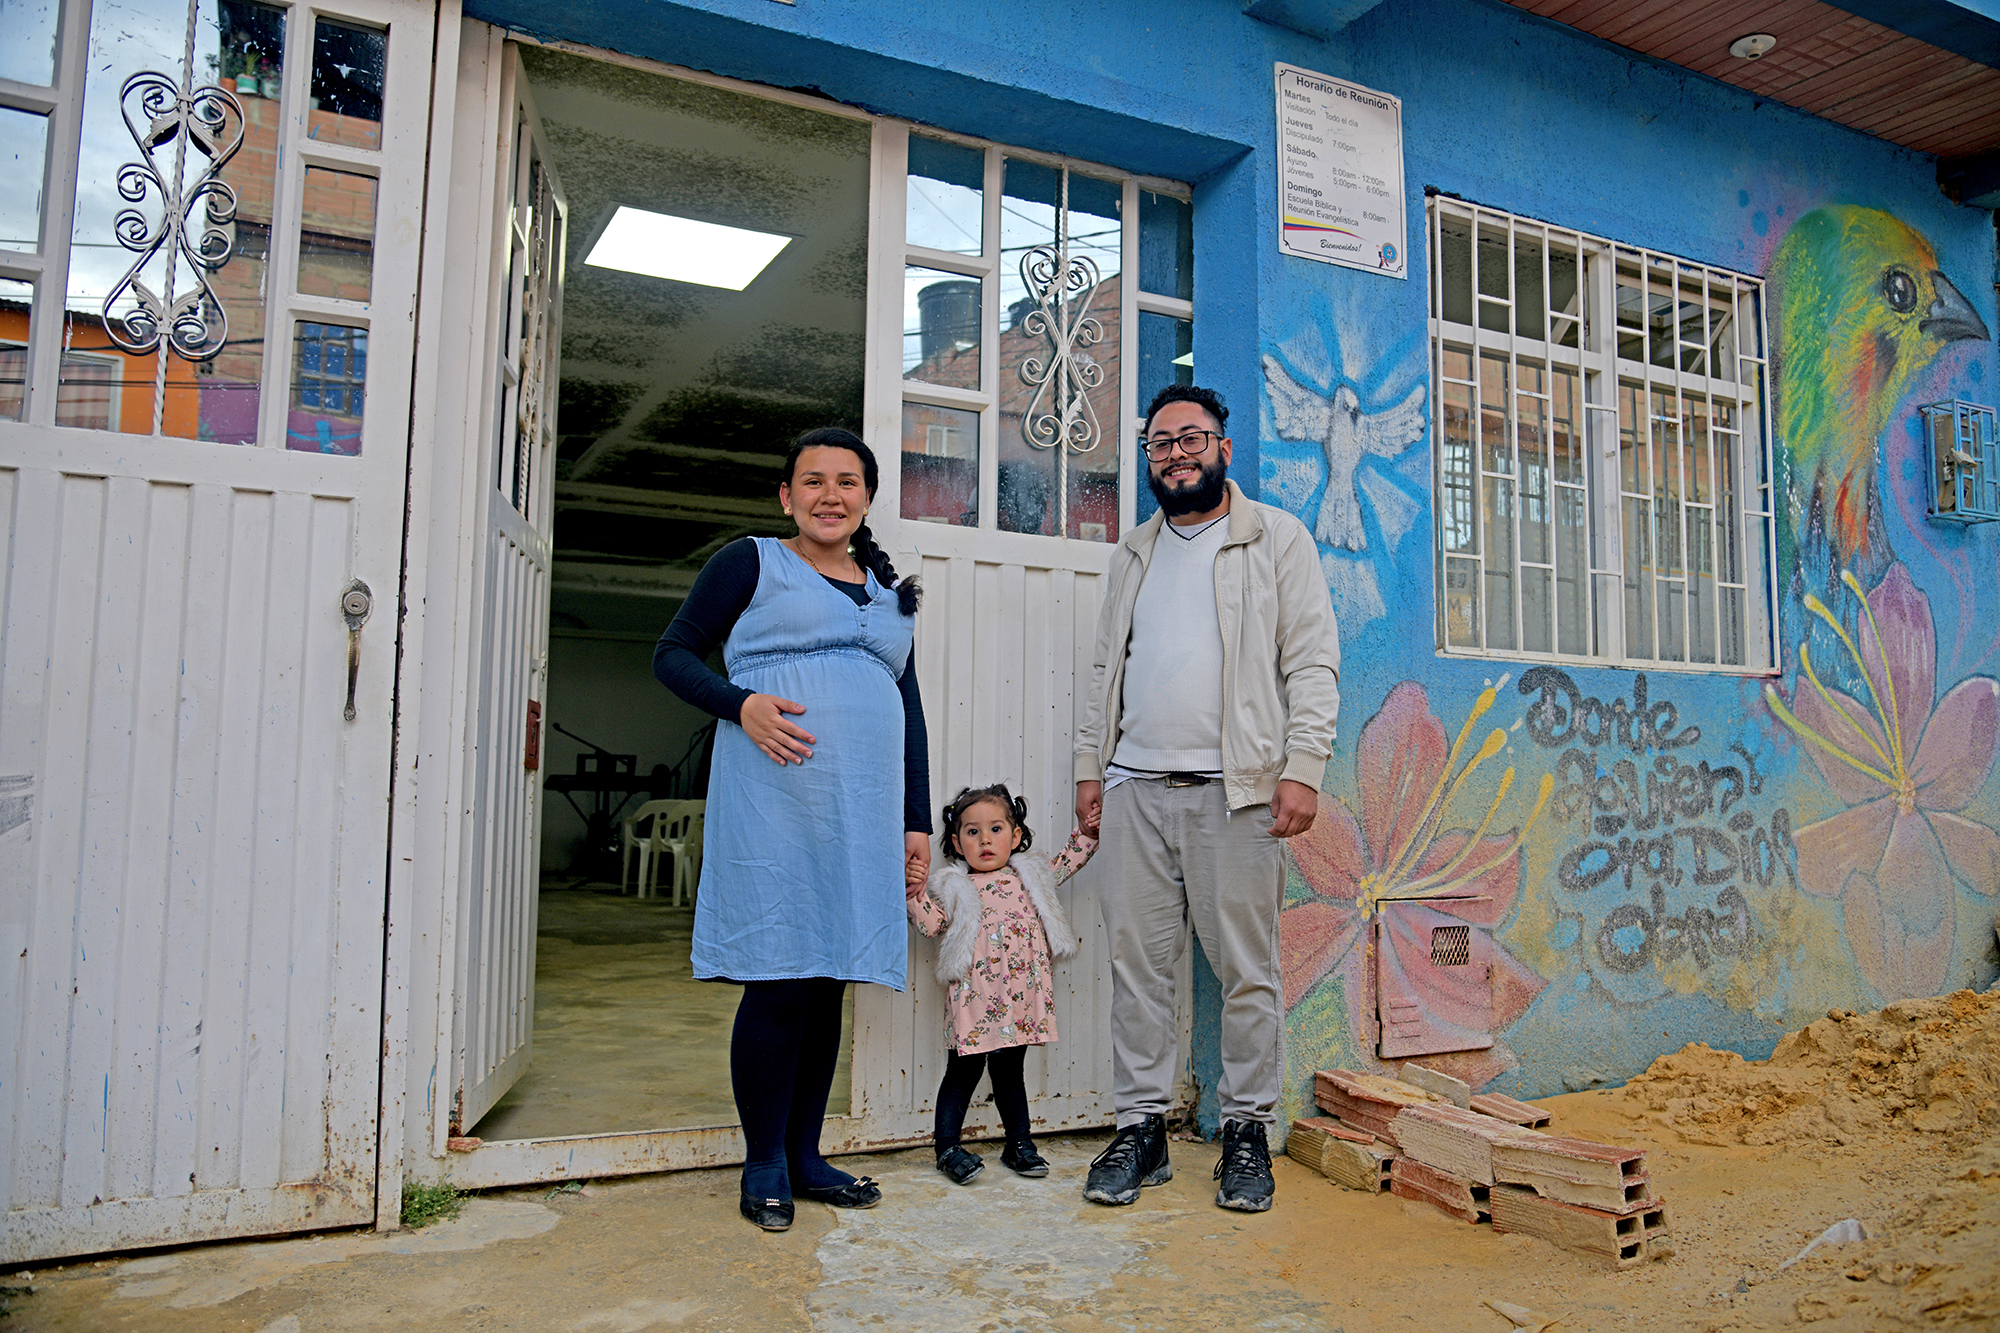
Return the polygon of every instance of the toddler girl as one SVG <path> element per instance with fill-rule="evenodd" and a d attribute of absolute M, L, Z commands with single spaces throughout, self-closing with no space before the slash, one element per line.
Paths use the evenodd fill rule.
<path fill-rule="evenodd" d="M 906 872 L 909 919 L 928 937 L 942 936 L 936 975 L 947 985 L 951 1049 L 937 1098 L 934 1133 L 938 1169 L 962 1186 L 983 1171 L 983 1159 L 960 1145 L 963 1120 L 982 1071 L 988 1073 L 1007 1135 L 1001 1162 L 1022 1176 L 1046 1177 L 1049 1168 L 1032 1143 L 1023 1071 L 1027 1047 L 1055 1041 L 1053 959 L 1070 957 L 1078 946 L 1054 890 L 1089 860 L 1097 841 L 1076 831 L 1053 863 L 1025 855 L 1033 837 L 1025 822 L 1026 803 L 1000 784 L 962 791 L 943 810 L 943 860 L 925 882 L 913 867 Z"/>

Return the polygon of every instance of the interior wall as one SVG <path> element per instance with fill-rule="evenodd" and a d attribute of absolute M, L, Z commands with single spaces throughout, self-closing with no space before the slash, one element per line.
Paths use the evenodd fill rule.
<path fill-rule="evenodd" d="M 705 713 L 681 701 L 655 679 L 651 669 L 653 641 L 638 634 L 614 635 L 566 631 L 559 626 L 551 629 L 546 718 L 617 753 L 637 755 L 637 772 L 644 774 L 657 764 L 674 765 L 682 758 L 695 734 L 710 720 Z M 559 873 L 569 866 L 579 850 L 585 827 L 566 799 L 556 793 L 544 793 L 542 863 L 544 874 Z M 551 728 L 544 741 L 543 766 L 547 774 L 574 773 L 577 756 L 588 748 Z M 661 603 L 660 628 L 664 630 L 678 604 Z M 588 810 L 589 798 L 579 792 L 576 802 Z M 642 798 L 635 796 L 626 810 L 636 809 Z"/>

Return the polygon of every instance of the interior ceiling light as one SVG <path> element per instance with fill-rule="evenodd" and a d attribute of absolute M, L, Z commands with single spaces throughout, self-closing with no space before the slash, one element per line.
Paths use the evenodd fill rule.
<path fill-rule="evenodd" d="M 1754 33 L 1740 37 L 1729 46 L 1729 53 L 1734 57 L 1747 60 L 1756 60 L 1767 54 L 1778 44 L 1776 36 L 1766 33 Z"/>
<path fill-rule="evenodd" d="M 584 264 L 678 281 L 740 291 L 749 285 L 792 240 L 788 237 L 657 213 L 621 205 L 594 245 Z"/>

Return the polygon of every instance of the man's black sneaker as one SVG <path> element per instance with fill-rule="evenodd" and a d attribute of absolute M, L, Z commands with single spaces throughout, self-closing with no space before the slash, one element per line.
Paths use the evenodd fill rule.
<path fill-rule="evenodd" d="M 1161 1184 L 1171 1179 L 1173 1172 L 1169 1160 L 1164 1117 L 1150 1114 L 1142 1122 L 1119 1130 L 1110 1145 L 1091 1163 L 1084 1192 L 1086 1200 L 1108 1205 L 1129 1205 L 1137 1199 L 1142 1187 Z"/>
<path fill-rule="evenodd" d="M 961 1146 L 955 1145 L 937 1154 L 936 1167 L 958 1185 L 967 1185 L 983 1171 L 983 1159 Z"/>
<path fill-rule="evenodd" d="M 1265 1125 L 1258 1122 L 1227 1121 L 1223 1127 L 1223 1149 L 1214 1171 L 1215 1178 L 1220 1182 L 1215 1201 L 1222 1208 L 1248 1212 L 1267 1211 L 1271 1206 L 1275 1187 Z"/>
<path fill-rule="evenodd" d="M 1048 1163 L 1038 1153 L 1031 1139 L 1023 1138 L 1008 1143 L 1003 1149 L 1001 1158 L 1002 1164 L 1023 1177 L 1046 1177 L 1049 1173 Z"/>

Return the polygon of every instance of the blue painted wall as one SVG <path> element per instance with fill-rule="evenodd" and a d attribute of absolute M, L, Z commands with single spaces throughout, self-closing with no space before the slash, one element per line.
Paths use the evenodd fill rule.
<path fill-rule="evenodd" d="M 1840 639 L 1811 615 L 1787 575 L 1777 679 L 1578 668 L 1547 689 L 1527 684 L 1526 664 L 1436 656 L 1429 432 L 1395 458 L 1364 461 L 1358 492 L 1367 549 L 1323 552 L 1345 635 L 1344 718 L 1319 825 L 1299 847 L 1286 920 L 1290 1113 L 1303 1105 L 1312 1068 L 1371 1061 L 1365 918 L 1350 877 L 1393 858 L 1370 845 L 1389 755 L 1470 726 L 1468 750 L 1497 728 L 1504 745 L 1459 787 L 1441 827 L 1489 826 L 1505 856 L 1476 879 L 1491 905 L 1468 919 L 1493 960 L 1500 1019 L 1492 1051 L 1435 1061 L 1495 1089 L 1528 1096 L 1620 1079 L 1692 1039 L 1763 1056 L 1781 1032 L 1833 1006 L 1871 1008 L 1919 981 L 1938 989 L 1993 981 L 2000 794 L 1983 720 L 2000 660 L 1994 525 L 1952 530 L 1924 520 L 1913 423 L 1920 402 L 1995 397 L 1994 343 L 1967 337 L 1906 361 L 1872 403 L 1818 348 L 1777 346 L 1778 373 L 1813 391 L 1776 407 L 1787 559 L 1797 566 L 1816 548 L 1807 518 L 1826 441 L 1781 438 L 1817 395 L 1884 423 L 1851 471 L 1882 495 L 1880 540 L 1851 560 L 1836 546 L 1814 578 L 1851 563 L 1885 634 L 1902 633 L 1888 673 L 1908 697 L 1904 768 L 1924 768 L 1917 734 L 1934 712 L 1962 736 L 1952 762 L 1982 767 L 1969 792 L 1911 783 L 1882 801 L 1799 735 L 1814 719 L 1799 693 L 1798 648 L 1807 641 L 1825 680 L 1867 702 L 1864 667 L 1832 660 Z M 1047 0 L 1014 3 L 725 0 L 473 0 L 468 14 L 522 29 L 778 86 L 808 88 L 883 113 L 1195 183 L 1196 365 L 1237 409 L 1235 473 L 1246 489 L 1313 519 L 1326 489 L 1318 447 L 1279 436 L 1259 362 L 1269 356 L 1313 392 L 1350 388 L 1369 412 L 1429 399 L 1424 212 L 1426 188 L 1709 264 L 1766 275 L 1803 217 L 1770 305 L 1770 335 L 1780 340 L 1785 305 L 1825 278 L 1808 234 L 1833 216 L 1906 248 L 1960 290 L 1988 330 L 1995 328 L 1993 216 L 1949 203 L 1935 187 L 1935 162 L 1483 0 L 1388 0 L 1325 42 L 1245 17 L 1237 0 L 1164 0 L 1083 10 Z M 1278 255 L 1272 63 L 1280 60 L 1357 82 L 1402 98 L 1411 267 L 1407 282 Z M 1597 877 L 1608 853 L 1590 850 L 1639 830 L 1648 811 L 1606 813 L 1621 762 L 1683 782 L 1684 808 L 1670 822 L 1683 861 Z M 1878 828 L 1935 848 L 1924 883 L 1830 881 L 1826 848 Z M 1566 739 L 1555 707 L 1590 699 L 1652 714 L 1631 748 Z M 1196 1070 L 1212 1124 L 1216 1004 L 1212 976 L 1202 967 Z M 1698 874 L 1692 849 L 1729 844 L 1758 859 L 1723 882 Z M 1864 600 L 1849 596 L 1836 613 L 1849 637 L 1866 636 Z M 1420 998 L 1454 1022 L 1463 999 L 1419 981 Z M 1741 780 L 1688 796 L 1695 775 L 1727 769 Z M 1549 804 L 1535 813 L 1543 776 L 1556 779 Z"/>

